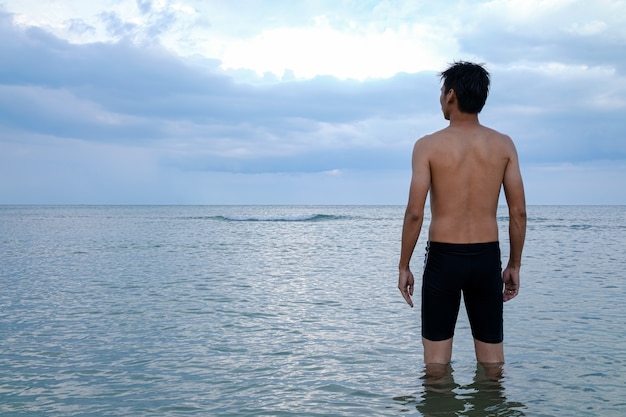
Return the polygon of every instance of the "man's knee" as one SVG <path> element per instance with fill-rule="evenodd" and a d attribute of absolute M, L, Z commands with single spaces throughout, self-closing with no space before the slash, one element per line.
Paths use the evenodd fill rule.
<path fill-rule="evenodd" d="M 440 365 L 446 365 L 451 362 L 452 350 L 452 338 L 441 341 L 433 341 L 422 337 L 422 341 L 424 348 L 424 360 L 425 364 Z"/>
<path fill-rule="evenodd" d="M 487 365 L 496 365 L 503 364 L 504 360 L 503 343 L 490 343 L 482 342 L 476 339 L 474 339 L 476 358 L 479 363 Z"/>

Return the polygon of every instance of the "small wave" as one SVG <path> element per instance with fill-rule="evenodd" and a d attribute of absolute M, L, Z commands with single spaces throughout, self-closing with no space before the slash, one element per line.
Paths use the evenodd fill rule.
<path fill-rule="evenodd" d="M 254 215 L 256 216 L 234 215 L 225 215 L 213 216 L 212 219 L 237 222 L 290 222 L 325 221 L 346 219 L 348 216 L 342 216 L 322 214 L 307 214 L 305 215 L 296 215 L 274 216 L 262 216 Z"/>
<path fill-rule="evenodd" d="M 596 226 L 588 224 L 577 224 L 565 225 L 554 224 L 550 225 L 546 225 L 545 227 L 551 229 L 563 229 L 582 230 L 597 229 L 601 229 L 604 227 L 600 226 Z M 611 228 L 615 228 L 612 225 Z"/>

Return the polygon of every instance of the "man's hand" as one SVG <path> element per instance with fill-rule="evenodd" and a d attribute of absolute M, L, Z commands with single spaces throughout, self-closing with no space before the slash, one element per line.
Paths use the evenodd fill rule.
<path fill-rule="evenodd" d="M 410 297 L 413 295 L 414 285 L 414 277 L 412 273 L 409 268 L 404 269 L 400 269 L 399 276 L 398 287 L 404 298 L 407 303 L 413 308 L 413 303 Z"/>
<path fill-rule="evenodd" d="M 515 268 L 509 266 L 503 271 L 502 275 L 502 279 L 504 284 L 503 301 L 505 302 L 510 300 L 517 296 L 519 291 L 520 283 L 519 268 Z"/>

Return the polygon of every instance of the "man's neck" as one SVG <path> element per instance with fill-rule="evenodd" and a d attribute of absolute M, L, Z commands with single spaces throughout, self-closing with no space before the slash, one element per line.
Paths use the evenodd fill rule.
<path fill-rule="evenodd" d="M 478 114 L 474 113 L 465 113 L 457 110 L 452 112 L 451 113 L 449 119 L 451 126 L 470 125 L 479 125 Z"/>

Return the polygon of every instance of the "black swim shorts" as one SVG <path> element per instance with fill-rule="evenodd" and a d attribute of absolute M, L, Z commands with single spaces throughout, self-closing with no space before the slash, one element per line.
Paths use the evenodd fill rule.
<path fill-rule="evenodd" d="M 428 242 L 426 253 L 422 286 L 422 336 L 428 340 L 439 341 L 453 337 L 460 304 L 461 292 L 463 296 L 472 332 L 474 338 L 485 343 L 499 343 L 503 341 L 503 284 L 501 276 L 501 264 L 499 242 L 464 244 L 455 244 L 436 242 Z"/>

